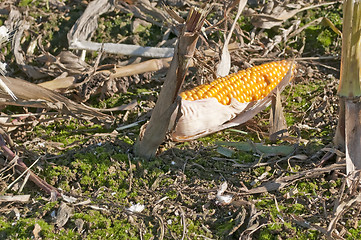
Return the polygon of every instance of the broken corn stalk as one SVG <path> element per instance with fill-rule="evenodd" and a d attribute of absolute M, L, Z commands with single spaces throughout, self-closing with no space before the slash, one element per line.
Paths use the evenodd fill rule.
<path fill-rule="evenodd" d="M 342 41 L 341 68 L 338 93 L 340 97 L 339 107 L 339 119 L 335 139 L 335 143 L 340 146 L 345 147 L 346 161 L 347 184 L 350 188 L 352 180 L 358 181 L 355 183 L 358 184 L 361 167 L 361 160 L 360 156 L 361 152 L 361 117 L 361 103 L 360 99 L 361 95 L 361 40 L 360 36 L 361 28 L 361 0 L 345 0 L 343 4 L 343 18 Z"/>
<path fill-rule="evenodd" d="M 293 76 L 295 65 L 293 61 L 287 61 L 283 60 L 264 64 L 243 70 L 225 77 L 219 78 L 209 84 L 199 86 L 191 90 L 185 91 L 180 94 L 182 98 L 180 107 L 174 112 L 170 123 L 171 137 L 174 141 L 186 141 L 195 139 L 223 129 L 239 125 L 247 121 L 270 104 L 272 94 L 276 92 L 277 87 L 281 92 Z"/>

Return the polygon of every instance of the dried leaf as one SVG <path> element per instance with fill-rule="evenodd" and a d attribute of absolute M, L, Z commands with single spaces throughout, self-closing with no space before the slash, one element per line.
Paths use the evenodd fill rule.
<path fill-rule="evenodd" d="M 333 24 L 329 18 L 325 17 L 322 19 L 324 23 L 330 27 L 334 32 L 340 36 L 342 36 L 342 32 Z"/>
<path fill-rule="evenodd" d="M 68 195 L 61 194 L 61 196 L 63 199 L 65 201 L 69 203 L 75 203 L 77 199 L 77 198 L 70 196 L 66 196 Z"/>
<path fill-rule="evenodd" d="M 81 114 L 91 118 L 97 118 L 105 120 L 111 117 L 99 112 L 92 109 L 76 103 L 61 95 L 57 93 L 32 83 L 17 78 L 13 78 L 7 77 L 9 78 L 1 78 L 7 85 L 11 86 L 14 93 L 19 99 L 18 101 L 14 102 L 9 95 L 2 91 L 0 91 L 0 105 L 2 104 L 29 107 L 45 108 L 50 109 L 55 109 L 61 112 L 69 114 L 77 114 L 80 118 Z"/>
<path fill-rule="evenodd" d="M 79 74 L 86 72 L 91 68 L 90 65 L 85 62 L 76 55 L 69 51 L 62 51 L 56 58 L 56 62 L 62 70 L 63 71 L 67 71 L 70 75 Z"/>
<path fill-rule="evenodd" d="M 185 22 L 185 20 L 181 17 L 173 10 L 171 8 L 164 4 L 163 6 L 168 14 L 176 21 L 179 23 L 181 23 L 181 24 Z"/>
<path fill-rule="evenodd" d="M 239 0 L 237 13 L 233 23 L 226 39 L 225 40 L 223 48 L 220 62 L 217 68 L 216 75 L 219 77 L 223 77 L 229 74 L 229 71 L 231 67 L 231 57 L 229 52 L 228 47 L 230 41 L 236 24 L 247 2 L 247 0 Z"/>
<path fill-rule="evenodd" d="M 270 127 L 269 134 L 270 134 L 269 138 L 271 142 L 275 142 L 276 141 L 284 136 L 288 136 L 286 120 L 283 113 L 283 108 L 282 106 L 280 93 L 278 89 L 277 88 L 276 95 L 277 96 L 272 96 L 272 104 L 270 118 Z"/>
<path fill-rule="evenodd" d="M 228 186 L 228 184 L 226 181 L 222 183 L 219 188 L 217 192 L 217 195 L 223 195 L 223 193 L 227 190 Z"/>
<path fill-rule="evenodd" d="M 42 78 L 47 77 L 47 75 L 42 73 L 39 69 L 39 68 L 34 66 L 28 65 L 25 62 L 26 58 L 24 53 L 21 47 L 21 41 L 24 31 L 29 29 L 30 27 L 30 23 L 22 21 L 19 24 L 18 30 L 15 32 L 13 42 L 12 41 L 13 45 L 14 50 L 13 50 L 16 62 L 21 70 L 29 77 L 34 79 L 38 79 Z"/>
<path fill-rule="evenodd" d="M 328 172 L 339 169 L 344 169 L 346 164 L 342 163 L 340 164 L 334 164 L 327 166 L 323 168 L 316 168 L 299 172 L 293 175 L 282 177 L 280 177 L 273 181 L 267 182 L 258 187 L 251 189 L 243 193 L 244 194 L 256 194 L 273 191 L 282 189 L 284 187 L 290 184 L 303 179 L 308 178 L 314 178 L 323 174 L 326 172 Z"/>
<path fill-rule="evenodd" d="M 336 213 L 335 211 L 334 216 L 331 220 L 328 226 L 327 231 L 330 236 L 334 230 L 335 230 L 337 222 L 342 216 L 344 212 L 356 203 L 360 203 L 361 201 L 361 194 L 358 194 L 358 195 L 351 199 L 350 200 L 341 202 L 336 209 Z"/>
<path fill-rule="evenodd" d="M 39 234 L 42 229 L 40 225 L 37 223 L 35 223 L 34 226 L 34 228 L 32 232 L 33 234 L 34 239 L 40 239 L 40 238 Z"/>
<path fill-rule="evenodd" d="M 228 42 L 225 42 L 225 44 L 223 48 L 221 56 L 221 60 L 217 68 L 217 69 L 216 73 L 217 77 L 223 77 L 229 74 L 229 73 L 231 66 L 231 57 L 228 48 L 226 44 Z"/>
<path fill-rule="evenodd" d="M 305 7 L 301 9 L 289 10 L 286 9 L 286 6 L 278 6 L 274 8 L 271 14 L 254 14 L 252 17 L 251 23 L 256 27 L 262 28 L 265 29 L 269 29 L 275 26 L 278 26 L 288 19 L 294 16 L 298 13 L 307 10 L 320 7 L 323 6 L 331 5 L 337 3 L 337 1 L 333 2 L 331 2 L 318 4 Z"/>
<path fill-rule="evenodd" d="M 78 19 L 69 32 L 67 36 L 69 44 L 70 46 L 73 41 L 85 40 L 89 40 L 98 26 L 97 20 L 99 16 L 110 11 L 114 8 L 113 1 L 103 0 L 95 0 L 90 2 L 81 17 Z"/>
<path fill-rule="evenodd" d="M 70 207 L 65 203 L 63 201 L 58 209 L 55 224 L 60 228 L 64 226 L 67 222 L 72 214 L 73 210 L 74 209 Z"/>
<path fill-rule="evenodd" d="M 217 192 L 216 197 L 217 200 L 216 201 L 217 204 L 224 205 L 231 203 L 233 196 L 231 195 L 223 195 L 226 190 L 227 190 L 228 184 L 226 181 L 222 183 Z"/>

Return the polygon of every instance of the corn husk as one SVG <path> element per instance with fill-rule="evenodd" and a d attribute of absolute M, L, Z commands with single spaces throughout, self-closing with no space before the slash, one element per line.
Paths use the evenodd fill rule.
<path fill-rule="evenodd" d="M 224 105 L 218 102 L 216 98 L 210 98 L 192 101 L 182 99 L 179 107 L 174 112 L 171 118 L 169 128 L 171 139 L 174 141 L 190 141 L 224 129 L 237 126 L 251 119 L 258 113 L 266 108 L 271 103 L 273 94 L 275 94 L 277 90 L 281 92 L 290 81 L 293 76 L 294 63 L 293 61 L 287 73 L 277 86 L 264 98 L 257 101 L 242 103 L 233 98 L 232 99 L 230 105 Z"/>

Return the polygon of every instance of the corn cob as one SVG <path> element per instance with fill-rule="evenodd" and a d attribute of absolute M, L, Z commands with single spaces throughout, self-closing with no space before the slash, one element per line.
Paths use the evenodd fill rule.
<path fill-rule="evenodd" d="M 217 99 L 220 104 L 229 105 L 232 98 L 233 98 L 242 103 L 260 100 L 267 96 L 280 82 L 286 74 L 290 66 L 291 62 L 284 60 L 283 61 L 279 61 L 267 63 L 234 73 L 227 76 L 219 78 L 212 82 L 213 83 L 198 86 L 193 89 L 182 92 L 180 95 L 182 99 L 191 101 L 213 97 Z"/>

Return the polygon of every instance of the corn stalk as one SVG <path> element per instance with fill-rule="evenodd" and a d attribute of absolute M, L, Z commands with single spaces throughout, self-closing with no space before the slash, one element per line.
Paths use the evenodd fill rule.
<path fill-rule="evenodd" d="M 148 159 L 154 156 L 159 146 L 164 140 L 167 131 L 171 116 L 174 111 L 180 103 L 180 97 L 177 97 L 182 85 L 193 57 L 200 32 L 206 16 L 206 11 L 199 11 L 192 8 L 189 13 L 186 21 L 183 27 L 177 44 L 175 48 L 175 52 L 163 86 L 149 122 L 142 126 L 141 132 L 139 138 L 134 147 L 135 153 L 138 156 Z"/>
<path fill-rule="evenodd" d="M 340 99 L 340 104 L 339 121 L 334 143 L 345 147 L 346 153 L 346 167 L 347 173 L 353 173 L 357 170 L 361 170 L 361 118 L 361 104 L 360 100 L 361 94 L 361 20 L 361 0 L 345 0 L 344 3 L 343 18 L 342 45 L 341 68 L 340 82 L 338 92 Z"/>

